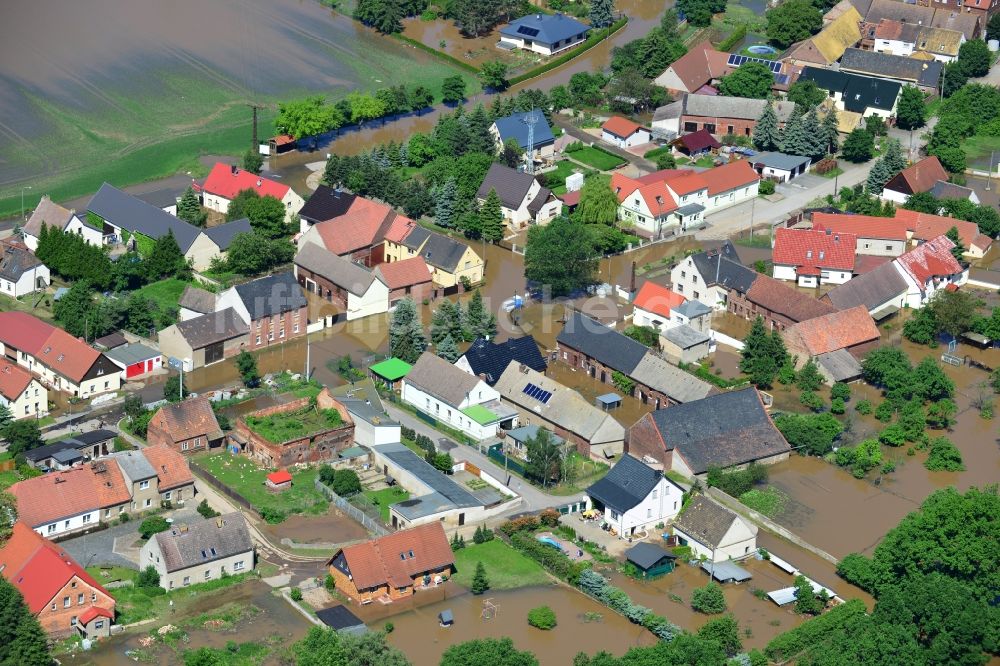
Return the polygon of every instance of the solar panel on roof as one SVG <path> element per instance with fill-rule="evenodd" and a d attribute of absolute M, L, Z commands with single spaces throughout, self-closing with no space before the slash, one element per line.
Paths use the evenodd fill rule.
<path fill-rule="evenodd" d="M 766 59 L 747 56 L 736 54 L 730 54 L 728 61 L 729 66 L 739 67 L 748 62 L 755 62 L 763 64 L 769 68 L 774 73 L 780 72 L 781 68 L 781 63 L 776 61 Z"/>
<path fill-rule="evenodd" d="M 517 30 L 518 33 L 533 37 L 537 36 L 539 33 L 539 29 L 529 27 L 525 26 L 519 26 Z"/>
<path fill-rule="evenodd" d="M 543 404 L 547 404 L 553 393 L 540 388 L 532 383 L 527 383 L 522 390 L 523 393 Z"/>

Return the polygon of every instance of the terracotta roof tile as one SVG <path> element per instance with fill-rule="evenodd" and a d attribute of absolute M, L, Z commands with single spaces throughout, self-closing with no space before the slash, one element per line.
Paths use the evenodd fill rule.
<path fill-rule="evenodd" d="M 362 590 L 389 584 L 398 587 L 410 586 L 415 576 L 454 564 L 454 556 L 442 526 L 438 521 L 398 532 L 373 540 L 343 548 L 342 552 L 356 588 Z"/>
<path fill-rule="evenodd" d="M 4 357 L 0 357 L 0 395 L 12 402 L 18 399 L 28 387 L 32 380 L 32 375 L 27 371 L 13 363 Z"/>
<path fill-rule="evenodd" d="M 383 281 L 392 290 L 420 284 L 430 282 L 432 278 L 426 263 L 422 257 L 418 256 L 400 261 L 384 263 L 376 267 L 375 272 L 381 275 Z"/>
<path fill-rule="evenodd" d="M 846 348 L 872 341 L 877 341 L 880 337 L 879 331 L 866 306 L 860 305 L 849 309 L 818 317 L 798 323 L 785 330 L 784 334 L 790 345 L 803 349 L 813 356 Z"/>
<path fill-rule="evenodd" d="M 221 163 L 216 163 L 202 186 L 203 191 L 232 200 L 241 190 L 252 190 L 261 196 L 272 196 L 280 200 L 284 198 L 290 188 L 286 185 L 252 173 L 239 168 L 235 169 L 229 165 Z"/>
<path fill-rule="evenodd" d="M 169 433 L 173 440 L 177 442 L 195 437 L 205 436 L 212 440 L 221 436 L 221 430 L 211 406 L 206 396 L 200 396 L 161 407 L 151 420 L 151 425 L 157 426 Z"/>
<path fill-rule="evenodd" d="M 51 522 L 99 509 L 100 503 L 89 467 L 78 467 L 66 471 L 54 472 L 15 483 L 9 490 L 17 499 L 19 518 L 32 527 L 37 527 Z"/>
<path fill-rule="evenodd" d="M 897 262 L 917 283 L 921 289 L 932 277 L 946 277 L 961 274 L 964 270 L 949 251 L 956 245 L 944 235 L 927 241 L 897 258 Z"/>
<path fill-rule="evenodd" d="M 26 313 L 18 311 L 0 312 L 0 342 L 13 347 L 18 350 L 34 355 L 40 349 L 53 330 L 53 326 L 41 320 Z"/>
<path fill-rule="evenodd" d="M 633 302 L 635 307 L 669 318 L 671 309 L 682 304 L 686 301 L 685 297 L 663 286 L 647 281 L 642 286 L 636 295 Z"/>
<path fill-rule="evenodd" d="M 836 232 L 852 234 L 857 237 L 890 240 L 907 240 L 908 236 L 906 223 L 898 219 L 863 215 L 833 214 L 817 212 L 812 216 L 813 228 L 817 230 L 829 229 Z"/>
<path fill-rule="evenodd" d="M 938 180 L 948 180 L 948 174 L 936 156 L 930 156 L 921 160 L 900 172 L 886 184 L 885 189 L 900 192 L 906 194 L 912 194 L 930 191 Z"/>
<path fill-rule="evenodd" d="M 623 117 L 619 116 L 613 116 L 606 121 L 602 126 L 603 130 L 622 138 L 628 138 L 636 132 L 643 129 L 641 125 Z"/>
<path fill-rule="evenodd" d="M 188 464 L 184 456 L 169 446 L 161 444 L 162 445 L 149 446 L 142 449 L 142 454 L 157 473 L 159 489 L 161 492 L 185 485 L 192 484 L 194 480 Z"/>
<path fill-rule="evenodd" d="M 701 174 L 692 173 L 679 177 L 670 179 L 666 181 L 668 187 L 679 196 L 682 196 L 703 190 L 707 190 L 709 186 L 706 178 Z"/>
<path fill-rule="evenodd" d="M 35 356 L 36 360 L 58 373 L 72 380 L 76 383 L 80 382 L 102 354 L 79 339 L 72 336 L 61 329 L 54 328 Z"/>
<path fill-rule="evenodd" d="M 922 241 L 929 240 L 945 234 L 953 227 L 957 228 L 960 240 L 966 249 L 975 246 L 982 249 L 987 249 L 993 241 L 987 235 L 979 233 L 979 228 L 975 223 L 954 218 L 918 212 L 900 208 L 896 210 L 896 219 L 902 220 L 913 233 L 913 238 Z"/>
<path fill-rule="evenodd" d="M 798 266 L 814 266 L 822 269 L 853 270 L 855 262 L 856 236 L 852 234 L 815 230 L 779 228 L 775 233 L 773 260 L 775 264 Z"/>
<path fill-rule="evenodd" d="M 314 226 L 325 247 L 335 254 L 342 255 L 379 244 L 385 239 L 397 214 L 390 206 L 358 196 L 345 214 L 337 218 L 318 223 Z"/>
<path fill-rule="evenodd" d="M 708 182 L 708 193 L 709 197 L 741 187 L 751 185 L 759 181 L 760 177 L 746 160 L 735 160 L 723 165 L 710 169 L 701 173 L 701 177 Z"/>
<path fill-rule="evenodd" d="M 802 293 L 780 281 L 765 275 L 759 275 L 746 294 L 749 301 L 769 310 L 787 317 L 795 323 L 834 312 L 835 308 L 828 304 Z"/>
<path fill-rule="evenodd" d="M 85 464 L 82 468 L 89 472 L 94 493 L 101 508 L 119 505 L 130 501 L 131 497 L 130 488 L 117 461 L 113 459 L 104 459 Z"/>

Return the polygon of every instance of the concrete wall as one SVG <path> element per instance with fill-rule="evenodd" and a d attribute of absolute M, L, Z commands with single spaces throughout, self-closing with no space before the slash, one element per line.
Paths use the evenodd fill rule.
<path fill-rule="evenodd" d="M 894 240 L 871 238 L 867 238 L 859 236 L 857 239 L 856 254 L 872 256 L 877 256 L 898 257 L 906 251 L 906 240 Z"/>

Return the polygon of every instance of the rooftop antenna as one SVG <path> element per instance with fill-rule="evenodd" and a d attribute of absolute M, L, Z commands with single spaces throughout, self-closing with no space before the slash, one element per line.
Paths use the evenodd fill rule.
<path fill-rule="evenodd" d="M 528 148 L 527 173 L 533 175 L 534 171 L 533 146 L 534 132 L 534 125 L 537 123 L 538 119 L 533 110 L 522 118 L 522 120 L 528 127 Z"/>

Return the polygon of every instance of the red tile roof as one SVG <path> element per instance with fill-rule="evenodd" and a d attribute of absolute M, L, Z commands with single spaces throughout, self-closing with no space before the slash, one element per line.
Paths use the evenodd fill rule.
<path fill-rule="evenodd" d="M 671 179 L 685 176 L 697 173 L 692 169 L 663 169 L 634 179 L 630 179 L 642 184 L 651 184 L 665 182 Z M 627 178 L 616 173 L 615 175 L 623 178 Z"/>
<path fill-rule="evenodd" d="M 702 190 L 707 190 L 709 186 L 707 179 L 700 174 L 692 173 L 690 174 L 670 179 L 666 181 L 667 186 L 675 193 L 679 196 L 687 195 Z"/>
<path fill-rule="evenodd" d="M 420 255 L 405 260 L 380 264 L 375 270 L 391 290 L 399 289 L 432 281 L 431 274 L 424 259 Z"/>
<path fill-rule="evenodd" d="M 746 160 L 735 160 L 726 164 L 713 168 L 701 173 L 701 177 L 708 182 L 708 196 L 710 197 L 758 182 L 761 178 Z"/>
<path fill-rule="evenodd" d="M 650 181 L 648 176 L 643 179 L 632 179 L 620 174 L 612 174 L 611 187 L 618 197 L 620 203 L 624 202 L 628 197 L 637 193 L 644 201 L 652 215 L 661 215 L 676 210 L 678 206 L 673 196 L 667 188 L 664 181 Z M 687 171 L 677 173 L 693 173 Z"/>
<path fill-rule="evenodd" d="M 804 294 L 796 289 L 787 285 L 783 282 L 766 275 L 758 275 L 747 292 L 747 299 L 752 303 L 772 312 L 782 315 L 795 322 L 805 321 L 812 318 L 832 313 L 836 311 L 834 307 L 811 296 Z"/>
<path fill-rule="evenodd" d="M 286 134 L 279 134 L 271 139 L 275 144 L 277 146 L 281 146 L 286 145 L 292 143 L 296 141 L 296 139 L 290 135 Z"/>
<path fill-rule="evenodd" d="M 864 304 L 852 308 L 800 322 L 786 329 L 785 334 L 790 344 L 806 351 L 810 356 L 814 356 L 878 340 L 881 334 Z"/>
<path fill-rule="evenodd" d="M 571 192 L 568 192 L 562 195 L 556 195 L 566 206 L 571 207 L 578 205 L 580 200 L 581 192 L 579 189 Z"/>
<path fill-rule="evenodd" d="M 75 383 L 79 383 L 102 354 L 77 338 L 70 335 L 61 329 L 53 328 L 51 333 L 35 356 L 36 360 L 58 373 L 70 379 Z"/>
<path fill-rule="evenodd" d="M 18 311 L 0 312 L 0 342 L 13 347 L 18 350 L 33 355 L 39 350 L 54 328 L 53 326 L 41 320 L 26 313 Z"/>
<path fill-rule="evenodd" d="M 874 36 L 879 39 L 892 40 L 898 40 L 902 32 L 902 22 L 895 20 L 884 18 L 879 21 L 875 31 Z"/>
<path fill-rule="evenodd" d="M 773 260 L 775 264 L 798 266 L 813 266 L 823 269 L 846 270 L 853 271 L 855 263 L 856 235 L 848 233 L 841 233 L 813 230 L 778 228 L 775 233 Z"/>
<path fill-rule="evenodd" d="M 853 234 L 858 237 L 888 240 L 897 240 L 906 241 L 908 237 L 907 224 L 900 219 L 861 215 L 833 214 L 817 212 L 812 216 L 813 228 L 818 230 L 829 229 L 837 232 Z"/>
<path fill-rule="evenodd" d="M 673 63 L 670 68 L 686 87 L 686 92 L 693 92 L 713 79 L 725 75 L 731 69 L 727 66 L 728 54 L 716 50 L 707 40 L 696 45 L 683 56 Z"/>
<path fill-rule="evenodd" d="M 385 240 L 399 244 L 408 236 L 410 232 L 416 225 L 414 221 L 402 215 L 397 215 L 392 221 L 389 227 L 385 233 Z"/>
<path fill-rule="evenodd" d="M 193 484 L 194 480 L 188 463 L 183 455 L 168 445 L 162 443 L 161 445 L 149 446 L 142 449 L 142 453 L 158 475 L 158 487 L 161 492 L 185 485 Z"/>
<path fill-rule="evenodd" d="M 28 387 L 32 380 L 32 376 L 29 372 L 18 366 L 4 357 L 0 357 L 0 395 L 12 402 L 18 399 Z"/>
<path fill-rule="evenodd" d="M 613 116 L 606 121 L 602 126 L 602 130 L 606 131 L 620 138 L 627 138 L 643 128 L 639 124 L 620 116 Z"/>
<path fill-rule="evenodd" d="M 289 187 L 283 184 L 238 168 L 234 175 L 232 166 L 221 163 L 216 163 L 202 186 L 203 191 L 231 200 L 242 190 L 252 190 L 261 196 L 269 195 L 281 200 L 288 193 Z"/>
<path fill-rule="evenodd" d="M 709 148 L 714 149 L 722 146 L 706 129 L 700 129 L 695 132 L 682 136 L 674 141 L 680 143 L 690 153 L 695 153 Z"/>
<path fill-rule="evenodd" d="M 885 189 L 910 194 L 925 192 L 931 190 L 935 183 L 940 180 L 948 181 L 948 174 L 941 164 L 936 156 L 930 156 L 921 160 L 900 172 L 886 184 Z"/>
<path fill-rule="evenodd" d="M 679 306 L 686 301 L 685 297 L 663 286 L 647 281 L 640 288 L 633 301 L 635 307 L 669 318 L 671 309 Z"/>
<path fill-rule="evenodd" d="M 221 430 L 216 417 L 207 396 L 199 396 L 179 402 L 165 405 L 156 412 L 150 421 L 150 425 L 160 428 L 169 435 L 173 442 L 179 442 L 193 438 L 203 436 L 210 440 L 221 437 Z"/>
<path fill-rule="evenodd" d="M 90 473 L 92 486 L 100 508 L 110 507 L 120 505 L 131 500 L 130 484 L 126 480 L 117 462 L 109 459 L 90 462 L 82 467 Z"/>
<path fill-rule="evenodd" d="M 59 546 L 46 540 L 23 522 L 19 521 L 14 524 L 11 537 L 0 551 L 0 568 L 4 577 L 20 591 L 32 613 L 36 614 L 50 604 L 56 594 L 75 577 L 97 590 L 109 596 L 108 592 Z"/>
<path fill-rule="evenodd" d="M 344 255 L 381 244 L 393 228 L 399 228 L 395 221 L 398 215 L 390 206 L 357 196 L 345 214 L 339 217 L 316 224 L 315 228 L 327 250 L 338 255 Z"/>
<path fill-rule="evenodd" d="M 291 474 L 286 470 L 280 470 L 270 473 L 266 477 L 267 481 L 268 481 L 275 485 L 291 482 L 292 478 Z"/>
<path fill-rule="evenodd" d="M 856 277 L 873 271 L 883 265 L 892 261 L 893 257 L 887 256 L 857 255 L 854 273 Z"/>
<path fill-rule="evenodd" d="M 947 277 L 960 274 L 965 270 L 952 255 L 950 250 L 956 245 L 944 235 L 925 242 L 896 259 L 898 263 L 916 282 L 922 291 L 924 286 L 932 277 Z"/>
<path fill-rule="evenodd" d="M 427 572 L 441 569 L 454 563 L 454 556 L 441 523 L 435 522 L 400 531 L 377 539 L 345 547 L 341 551 L 346 561 L 356 588 L 360 590 L 388 584 L 398 587 L 410 586 L 414 577 Z"/>
<path fill-rule="evenodd" d="M 78 623 L 85 626 L 98 617 L 113 618 L 113 613 L 106 609 L 96 606 L 91 606 L 79 616 Z"/>
<path fill-rule="evenodd" d="M 960 240 L 965 248 L 968 249 L 974 246 L 984 250 L 988 249 L 992 242 L 988 236 L 980 233 L 978 227 L 975 223 L 954 218 L 918 212 L 900 208 L 896 210 L 896 219 L 903 221 L 909 230 L 913 232 L 913 238 L 925 241 L 947 233 L 953 227 L 957 228 Z"/>
<path fill-rule="evenodd" d="M 100 504 L 89 468 L 84 466 L 31 478 L 13 484 L 9 490 L 17 499 L 19 518 L 32 527 L 36 527 L 59 520 L 98 509 Z M 110 461 L 108 464 L 118 465 Z"/>

